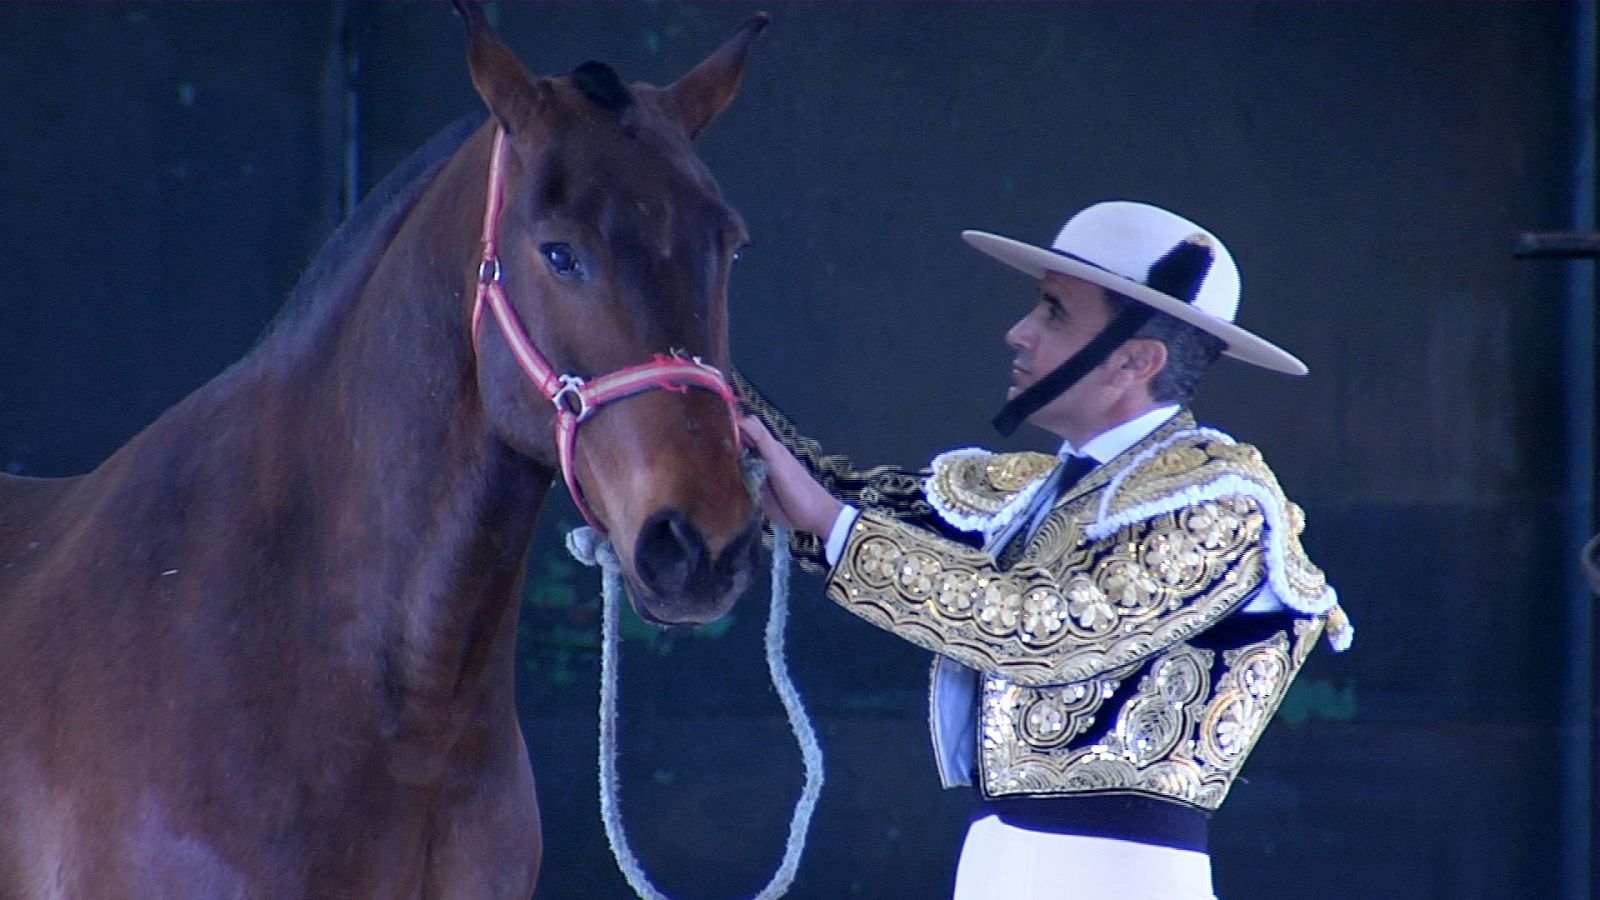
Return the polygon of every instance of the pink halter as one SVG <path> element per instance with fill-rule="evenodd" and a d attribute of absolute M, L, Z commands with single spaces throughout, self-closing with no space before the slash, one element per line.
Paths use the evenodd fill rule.
<path fill-rule="evenodd" d="M 713 391 L 728 406 L 730 426 L 737 442 L 737 430 L 734 395 L 723 374 L 718 369 L 674 350 L 668 355 L 656 354 L 653 360 L 589 380 L 573 374 L 558 374 L 532 343 L 505 295 L 497 253 L 497 232 L 502 203 L 504 132 L 497 128 L 492 149 L 482 241 L 483 248 L 471 328 L 476 352 L 485 304 L 492 311 L 520 367 L 532 383 L 555 406 L 555 424 L 559 461 L 570 495 L 583 517 L 603 535 L 607 531 L 587 505 L 575 474 L 573 455 L 578 427 L 600 406 L 656 388 L 684 394 L 690 387 Z"/>

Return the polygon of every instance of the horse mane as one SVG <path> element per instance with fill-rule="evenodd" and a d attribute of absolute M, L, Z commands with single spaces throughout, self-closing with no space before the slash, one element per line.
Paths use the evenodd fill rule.
<path fill-rule="evenodd" d="M 379 258 L 381 249 L 389 243 L 405 218 L 448 159 L 455 154 L 488 116 L 484 111 L 466 114 L 442 130 L 393 170 L 372 189 L 318 251 L 262 337 L 263 344 L 309 317 L 313 312 L 329 310 L 340 305 L 328 300 L 364 283 Z"/>

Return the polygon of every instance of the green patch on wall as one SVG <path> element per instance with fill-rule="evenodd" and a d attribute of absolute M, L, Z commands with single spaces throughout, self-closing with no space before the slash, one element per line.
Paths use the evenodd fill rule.
<path fill-rule="evenodd" d="M 1357 713 L 1357 693 L 1354 683 L 1345 683 L 1337 686 L 1329 679 L 1297 679 L 1292 685 L 1277 713 L 1278 718 L 1292 725 L 1299 725 L 1314 719 L 1339 722 L 1355 720 Z"/>

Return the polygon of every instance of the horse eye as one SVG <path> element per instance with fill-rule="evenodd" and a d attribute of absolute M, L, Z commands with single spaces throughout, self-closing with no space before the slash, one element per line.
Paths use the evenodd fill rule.
<path fill-rule="evenodd" d="M 583 274 L 582 266 L 574 249 L 568 243 L 552 242 L 540 245 L 539 250 L 546 263 L 554 274 L 565 279 L 574 280 L 581 278 Z"/>

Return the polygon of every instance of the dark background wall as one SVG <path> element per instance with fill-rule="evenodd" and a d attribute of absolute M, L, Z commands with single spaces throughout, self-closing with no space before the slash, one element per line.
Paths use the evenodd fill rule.
<path fill-rule="evenodd" d="M 955 235 L 969 226 L 1047 242 L 1066 213 L 1101 198 L 1149 199 L 1203 221 L 1230 244 L 1245 274 L 1241 322 L 1303 356 L 1313 373 L 1302 382 L 1222 364 L 1196 402 L 1201 417 L 1259 445 L 1310 518 L 1305 543 L 1339 588 L 1360 631 L 1352 654 L 1315 657 L 1213 827 L 1217 885 L 1223 898 L 1588 897 L 1592 855 L 1591 616 L 1570 567 L 1593 514 L 1593 271 L 1588 264 L 1515 261 L 1508 251 L 1517 231 L 1568 226 L 1595 198 L 1582 144 L 1593 139 L 1592 5 L 776 4 L 737 101 L 701 140 L 701 153 L 756 237 L 734 277 L 734 343 L 745 371 L 828 447 L 866 462 L 918 463 L 950 445 L 1049 446 L 1039 433 L 996 442 L 987 427 L 1010 359 L 998 336 L 1026 306 L 1029 284 L 965 248 Z M 85 472 L 175 401 L 246 352 L 347 204 L 431 134 L 477 103 L 465 73 L 459 24 L 441 4 L 4 5 L 0 22 L 0 467 L 36 476 Z M 751 894 L 777 863 L 801 767 L 759 658 L 765 597 L 752 594 L 722 628 L 662 634 L 634 627 L 622 658 L 624 810 L 637 851 L 668 894 L 693 898 Z M 797 578 L 789 653 L 828 754 L 829 777 L 794 896 L 932 897 L 947 892 L 968 798 L 938 790 L 925 738 L 924 655 L 825 605 L 811 576 Z M 577 518 L 564 500 L 552 503 L 531 551 L 519 691 L 548 834 L 541 898 L 623 896 L 595 803 L 596 578 L 565 560 L 558 537 Z M 634 81 L 669 82 L 721 41 L 754 5 L 620 3 L 497 6 L 502 31 L 533 70 L 554 73 L 600 58 Z"/>

